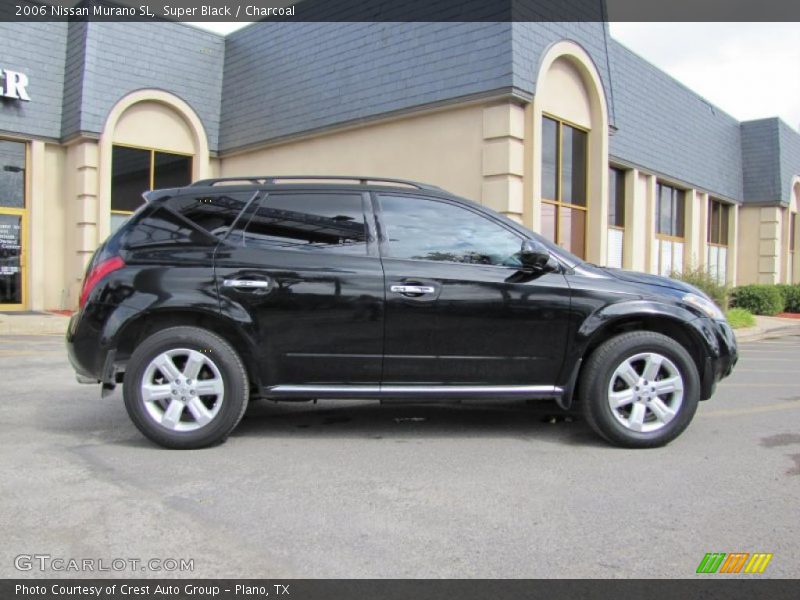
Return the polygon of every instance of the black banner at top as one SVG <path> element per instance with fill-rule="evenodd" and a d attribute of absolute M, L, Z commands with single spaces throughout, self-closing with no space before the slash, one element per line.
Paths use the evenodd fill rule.
<path fill-rule="evenodd" d="M 449 0 L 3 0 L 0 15 L 1 21 L 66 21 L 70 20 L 143 22 L 164 20 L 202 22 L 224 21 L 231 22 L 279 21 L 356 22 L 431 22 L 530 21 L 591 22 L 609 21 L 678 22 L 704 22 L 800 21 L 800 1 L 794 0 Z"/>

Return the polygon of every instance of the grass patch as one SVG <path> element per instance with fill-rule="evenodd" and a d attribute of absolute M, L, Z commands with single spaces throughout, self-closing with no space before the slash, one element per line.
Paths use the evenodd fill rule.
<path fill-rule="evenodd" d="M 732 308 L 727 311 L 726 314 L 727 319 L 731 327 L 735 329 L 741 328 L 752 327 L 756 324 L 753 314 L 747 310 L 742 308 Z"/>

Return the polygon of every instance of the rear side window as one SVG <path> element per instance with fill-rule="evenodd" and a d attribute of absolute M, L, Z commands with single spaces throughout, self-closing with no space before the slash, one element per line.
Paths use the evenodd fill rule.
<path fill-rule="evenodd" d="M 521 266 L 518 255 L 521 248 L 522 238 L 489 218 L 457 205 L 423 198 L 384 195 L 380 197 L 381 219 L 385 241 L 384 255 L 393 258 L 516 267 Z"/>
<path fill-rule="evenodd" d="M 130 247 L 173 243 L 199 245 L 214 245 L 226 234 L 249 201 L 254 197 L 255 192 L 239 192 L 235 193 L 193 194 L 177 196 L 169 199 L 151 213 L 135 223 L 125 235 L 125 244 Z"/>
<path fill-rule="evenodd" d="M 266 249 L 319 252 L 363 255 L 367 253 L 368 233 L 363 196 L 359 194 L 335 193 L 269 193 L 260 199 L 256 208 L 247 212 L 238 223 L 228 239 L 229 243 L 247 247 L 261 247 Z"/>

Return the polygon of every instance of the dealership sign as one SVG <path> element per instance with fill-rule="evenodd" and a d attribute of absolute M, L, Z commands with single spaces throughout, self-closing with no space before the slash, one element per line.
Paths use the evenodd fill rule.
<path fill-rule="evenodd" d="M 0 97 L 26 101 L 31 101 L 27 91 L 27 87 L 29 82 L 27 75 L 24 73 L 0 68 Z"/>

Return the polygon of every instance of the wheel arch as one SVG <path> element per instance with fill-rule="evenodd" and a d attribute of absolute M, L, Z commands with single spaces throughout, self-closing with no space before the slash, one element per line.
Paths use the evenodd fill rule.
<path fill-rule="evenodd" d="M 115 360 L 123 365 L 128 360 L 135 349 L 146 337 L 167 327 L 190 326 L 208 330 L 220 336 L 228 342 L 239 355 L 246 368 L 252 389 L 260 390 L 260 376 L 253 346 L 245 334 L 236 324 L 216 313 L 187 309 L 166 308 L 141 313 L 122 325 L 114 334 L 116 355 Z"/>
<path fill-rule="evenodd" d="M 573 366 L 567 374 L 567 384 L 561 403 L 562 408 L 567 409 L 571 407 L 581 370 L 592 353 L 600 346 L 611 338 L 630 331 L 650 331 L 664 335 L 676 341 L 688 352 L 696 367 L 702 383 L 701 399 L 707 399 L 712 394 L 706 383 L 708 379 L 707 372 L 709 367 L 708 337 L 695 319 L 687 321 L 676 314 L 665 312 L 640 312 L 626 315 L 619 315 L 613 318 L 604 318 L 592 327 L 585 324 L 579 330 L 571 362 Z"/>

